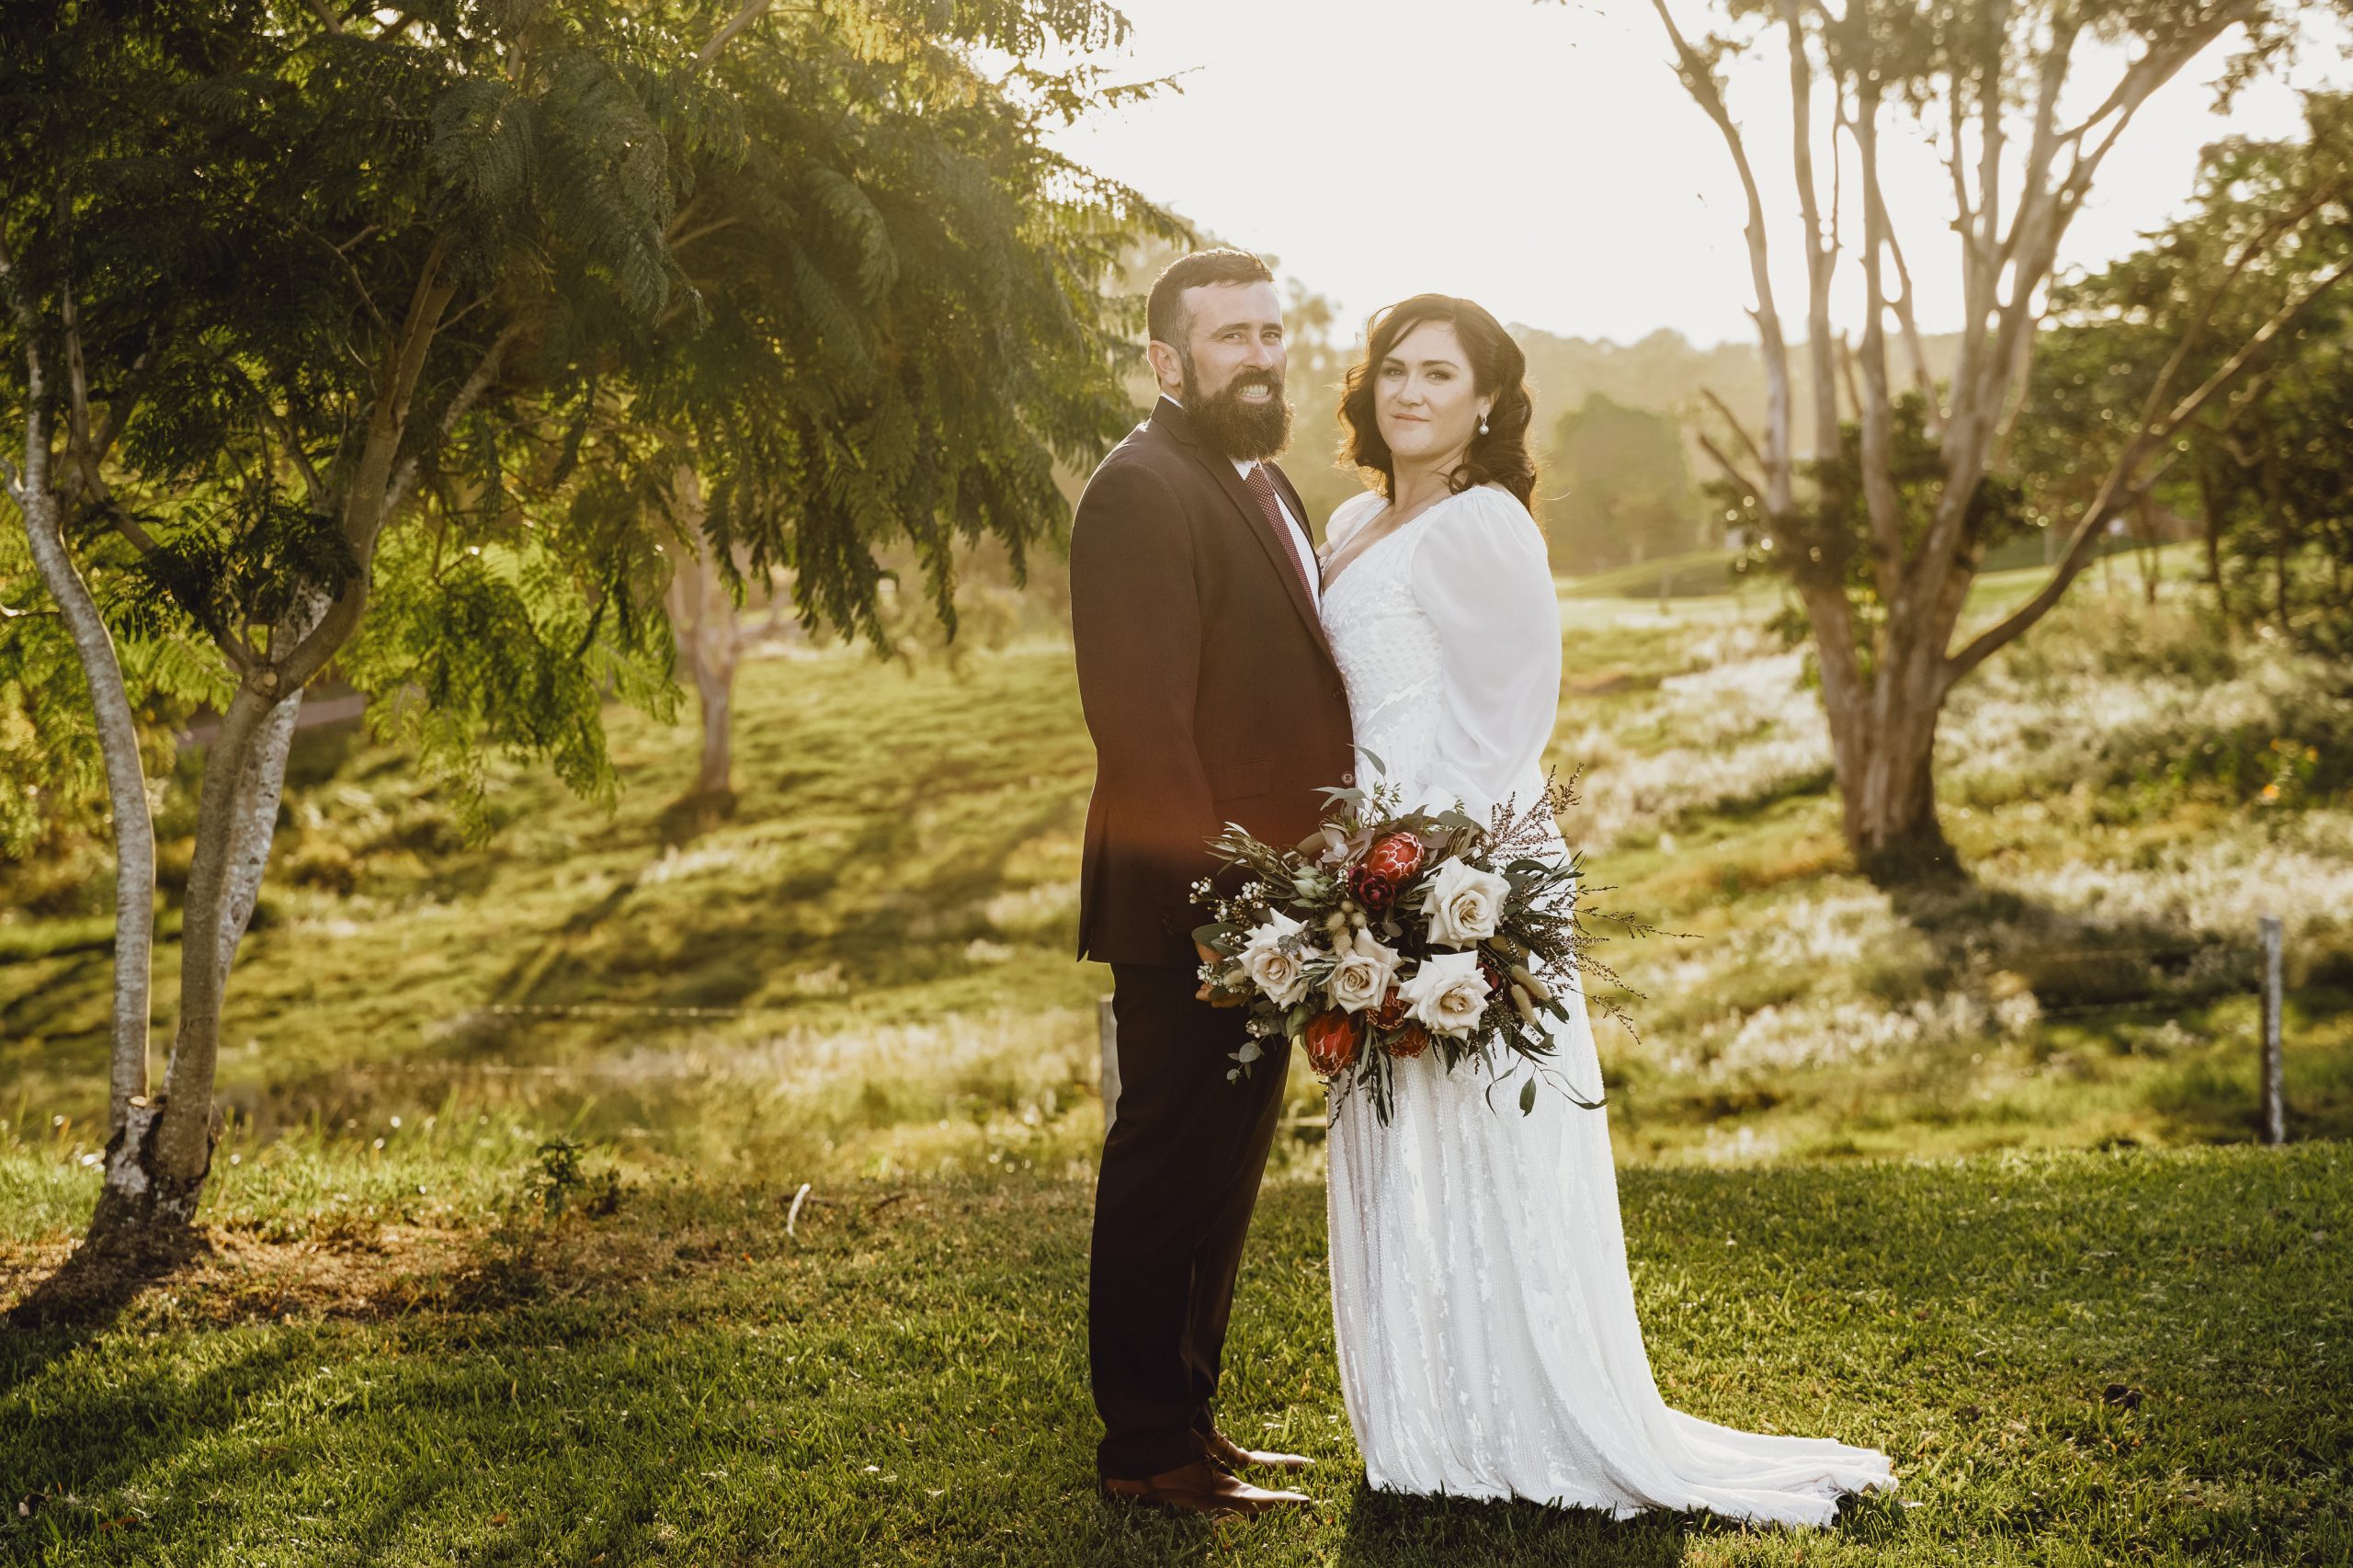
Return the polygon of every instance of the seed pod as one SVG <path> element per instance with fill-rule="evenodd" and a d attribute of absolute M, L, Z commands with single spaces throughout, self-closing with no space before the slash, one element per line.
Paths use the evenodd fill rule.
<path fill-rule="evenodd" d="M 1538 1017 L 1533 1002 L 1529 993 L 1521 984 L 1514 983 L 1510 988 L 1510 996 L 1514 1006 L 1523 1019 L 1532 1026 L 1538 1025 Z"/>
<path fill-rule="evenodd" d="M 1537 977 L 1523 966 L 1514 965 L 1509 970 L 1510 977 L 1537 999 L 1549 1002 L 1554 999 L 1554 989 L 1547 983 Z"/>

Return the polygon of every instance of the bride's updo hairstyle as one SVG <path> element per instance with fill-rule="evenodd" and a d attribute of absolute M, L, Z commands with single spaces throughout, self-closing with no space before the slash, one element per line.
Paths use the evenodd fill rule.
<path fill-rule="evenodd" d="M 1462 460 L 1449 477 L 1449 491 L 1458 494 L 1478 484 L 1495 483 L 1530 506 L 1537 472 L 1526 442 L 1533 414 L 1532 394 L 1525 381 L 1526 361 L 1522 349 L 1490 312 L 1471 300 L 1431 293 L 1415 296 L 1378 312 L 1370 320 L 1367 353 L 1347 374 L 1338 415 L 1345 432 L 1342 456 L 1358 467 L 1378 472 L 1384 498 L 1395 499 L 1392 455 L 1380 430 L 1374 403 L 1378 369 L 1405 335 L 1427 322 L 1450 324 L 1469 358 L 1476 393 L 1495 399 L 1484 436 L 1474 431 Z"/>

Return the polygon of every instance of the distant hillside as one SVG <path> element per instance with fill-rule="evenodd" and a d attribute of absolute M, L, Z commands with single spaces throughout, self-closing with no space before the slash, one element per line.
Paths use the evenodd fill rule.
<path fill-rule="evenodd" d="M 1767 392 L 1762 359 L 1754 342 L 1729 342 L 1700 348 L 1675 331 L 1658 330 L 1631 346 L 1562 335 L 1516 323 L 1510 330 L 1525 349 L 1539 403 L 1539 426 L 1546 427 L 1597 392 L 1627 405 L 1681 415 L 1698 403 L 1703 391 L 1715 392 L 1755 430 L 1762 425 Z M 1800 444 L 1810 442 L 1812 432 L 1805 414 L 1813 396 L 1804 344 L 1794 344 L 1790 349 Z M 1934 375 L 1949 377 L 1959 357 L 1960 336 L 1954 334 L 1927 337 L 1924 346 Z"/>

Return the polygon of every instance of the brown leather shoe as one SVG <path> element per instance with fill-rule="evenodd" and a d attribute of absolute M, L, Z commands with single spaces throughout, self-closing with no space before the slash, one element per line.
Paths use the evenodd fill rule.
<path fill-rule="evenodd" d="M 1310 1468 L 1315 1461 L 1302 1455 L 1245 1449 L 1213 1428 L 1205 1439 L 1212 1459 L 1232 1470 L 1253 1468 L 1296 1472 Z"/>
<path fill-rule="evenodd" d="M 1279 1507 L 1309 1506 L 1313 1500 L 1302 1492 L 1265 1490 L 1247 1484 L 1205 1459 L 1144 1480 L 1104 1479 L 1100 1484 L 1105 1494 L 1165 1509 L 1199 1514 L 1213 1518 L 1237 1516 L 1255 1517 Z"/>

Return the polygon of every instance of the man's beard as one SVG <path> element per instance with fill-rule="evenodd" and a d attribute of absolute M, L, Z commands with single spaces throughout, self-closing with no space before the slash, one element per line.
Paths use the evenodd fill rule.
<path fill-rule="evenodd" d="M 1238 372 L 1212 396 L 1200 393 L 1190 356 L 1179 356 L 1183 375 L 1184 406 L 1193 428 L 1211 446 L 1231 459 L 1256 461 L 1276 457 L 1287 447 L 1293 411 L 1283 395 L 1282 372 L 1248 370 Z M 1244 389 L 1263 386 L 1274 394 L 1264 403 L 1245 403 L 1238 395 Z"/>

